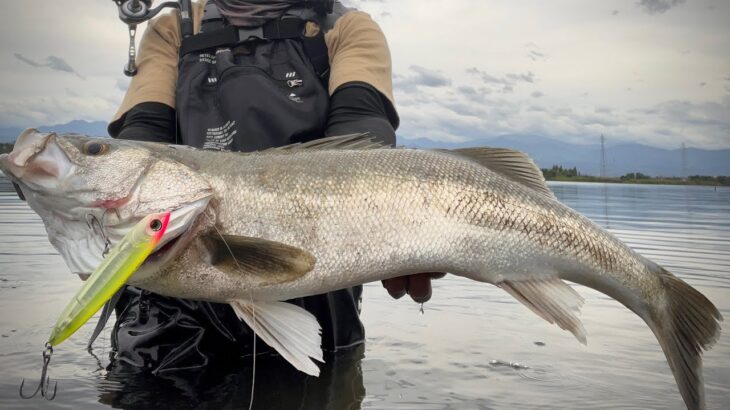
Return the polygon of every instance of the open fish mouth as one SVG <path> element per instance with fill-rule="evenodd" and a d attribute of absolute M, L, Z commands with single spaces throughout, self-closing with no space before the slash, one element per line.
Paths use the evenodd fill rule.
<path fill-rule="evenodd" d="M 0 155 L 0 169 L 15 182 L 23 181 L 27 185 L 37 188 L 45 189 L 57 187 L 59 181 L 70 172 L 74 165 L 59 146 L 56 141 L 56 133 L 41 133 L 32 129 L 28 129 L 19 136 L 11 153 Z"/>

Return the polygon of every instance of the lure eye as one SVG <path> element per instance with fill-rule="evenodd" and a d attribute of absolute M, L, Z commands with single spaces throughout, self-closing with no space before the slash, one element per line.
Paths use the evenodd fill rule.
<path fill-rule="evenodd" d="M 151 229 L 155 232 L 157 232 L 161 230 L 162 228 L 162 222 L 158 219 L 153 219 L 150 223 L 150 229 Z"/>
<path fill-rule="evenodd" d="M 83 150 L 84 154 L 94 156 L 100 155 L 108 151 L 108 144 L 106 144 L 94 141 L 89 141 L 83 146 Z"/>

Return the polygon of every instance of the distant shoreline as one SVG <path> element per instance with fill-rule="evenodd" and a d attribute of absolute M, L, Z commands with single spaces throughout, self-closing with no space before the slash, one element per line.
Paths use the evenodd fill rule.
<path fill-rule="evenodd" d="M 706 186 L 730 186 L 730 182 L 726 181 L 720 181 L 712 179 L 682 179 L 678 177 L 674 178 L 652 178 L 630 179 L 623 179 L 615 177 L 575 176 L 577 177 L 549 177 L 545 179 L 548 181 L 571 182 L 613 183 L 618 184 L 636 184 L 659 185 L 683 185 Z"/>

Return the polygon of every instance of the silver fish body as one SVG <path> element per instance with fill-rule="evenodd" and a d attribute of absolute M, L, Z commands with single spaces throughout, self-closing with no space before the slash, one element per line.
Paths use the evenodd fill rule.
<path fill-rule="evenodd" d="M 104 220 L 102 228 L 112 240 L 147 213 L 173 209 L 172 231 L 165 247 L 131 278 L 130 284 L 170 296 L 230 303 L 243 320 L 269 334 L 265 339 L 297 367 L 313 375 L 319 370 L 310 366 L 306 356 L 321 360 L 312 347 L 319 340 L 301 324 L 311 343 L 294 341 L 292 334 L 265 323 L 289 315 L 278 301 L 330 291 L 357 284 L 420 272 L 444 271 L 499 286 L 541 317 L 567 330 L 585 344 L 585 333 L 577 314 L 583 300 L 563 279 L 592 287 L 616 299 L 641 317 L 658 337 L 688 408 L 702 408 L 704 402 L 701 372 L 701 351 L 710 347 L 719 336 L 721 316 L 711 302 L 680 279 L 635 252 L 583 216 L 558 202 L 546 187 L 538 169 L 525 155 L 504 149 L 425 150 L 360 148 L 369 144 L 360 139 L 246 154 L 202 151 L 181 147 L 45 135 L 31 132 L 21 138 L 11 156 L 0 156 L 0 166 L 20 185 L 33 208 L 44 218 L 51 239 L 74 271 L 95 256 L 67 256 L 79 250 L 58 237 L 99 241 L 82 222 L 89 214 Z M 95 144 L 102 144 L 109 151 L 97 156 Z"/>
<path fill-rule="evenodd" d="M 249 289 L 244 282 L 239 288 L 230 283 L 230 275 L 217 275 L 209 269 L 205 259 L 191 252 L 205 253 L 205 243 L 158 272 L 145 283 L 157 291 L 193 298 L 222 302 L 250 296 L 249 290 L 257 300 L 278 300 L 315 294 L 366 282 L 425 271 L 446 271 L 496 285 L 504 281 L 546 277 L 554 275 L 606 291 L 614 287 L 646 296 L 656 284 L 644 282 L 657 278 L 641 274 L 647 265 L 644 259 L 589 220 L 552 198 L 509 180 L 479 164 L 447 152 L 398 149 L 384 150 L 275 151 L 246 155 L 227 153 L 188 151 L 185 160 L 197 159 L 199 176 L 210 182 L 217 202 L 210 204 L 210 216 L 200 220 L 200 233 L 209 234 L 213 220 L 221 234 L 262 238 L 306 249 L 315 256 L 317 263 L 312 271 L 294 281 Z M 634 281 L 627 279 L 625 271 L 638 272 Z"/>

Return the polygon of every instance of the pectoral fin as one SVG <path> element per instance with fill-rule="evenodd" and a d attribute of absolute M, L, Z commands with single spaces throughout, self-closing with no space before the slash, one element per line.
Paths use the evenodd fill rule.
<path fill-rule="evenodd" d="M 584 300 L 574 289 L 557 277 L 551 276 L 550 277 L 521 280 L 516 281 L 512 280 L 500 282 L 496 285 L 503 289 L 539 316 L 549 322 L 557 324 L 560 328 L 571 332 L 582 344 L 586 344 L 586 333 L 580 320 L 577 315 Z"/>
<path fill-rule="evenodd" d="M 210 252 L 212 265 L 223 272 L 255 275 L 261 279 L 263 284 L 271 284 L 288 282 L 296 279 L 313 269 L 316 259 L 312 254 L 302 249 L 281 243 L 264 239 L 238 236 L 212 235 L 206 238 Z"/>
<path fill-rule="evenodd" d="M 321 328 L 317 320 L 312 314 L 300 307 L 286 302 L 259 302 L 235 301 L 230 303 L 237 316 L 253 329 L 260 338 L 274 349 L 297 369 L 311 376 L 319 376 L 320 370 L 316 363 L 311 359 L 324 363 L 321 345 Z"/>

